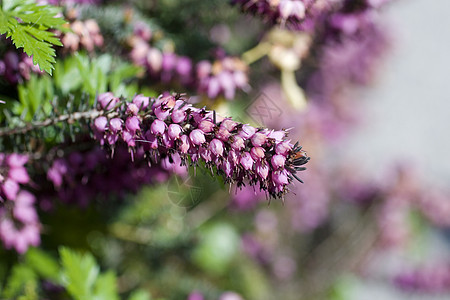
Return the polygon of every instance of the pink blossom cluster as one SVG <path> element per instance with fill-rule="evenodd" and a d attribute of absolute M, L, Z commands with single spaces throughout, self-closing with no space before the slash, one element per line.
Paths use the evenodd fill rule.
<path fill-rule="evenodd" d="M 78 20 L 73 21 L 70 25 L 71 32 L 69 32 L 62 34 L 61 41 L 65 48 L 72 52 L 75 52 L 82 48 L 90 52 L 94 51 L 95 47 L 100 47 L 104 44 L 104 40 L 99 27 L 96 21 L 92 19 L 89 19 L 84 21 Z"/>
<path fill-rule="evenodd" d="M 321 13 L 331 4 L 331 0 L 233 0 L 232 3 L 239 6 L 244 11 L 256 15 L 273 24 L 279 24 L 293 30 L 309 30 L 313 28 L 316 20 Z"/>
<path fill-rule="evenodd" d="M 180 56 L 175 53 L 166 51 L 162 52 L 157 48 L 150 45 L 152 34 L 151 30 L 144 23 L 135 23 L 134 35 L 129 39 L 129 43 L 132 49 L 130 53 L 130 57 L 133 63 L 137 65 L 142 66 L 147 70 L 150 76 L 165 83 L 172 82 L 176 82 L 185 87 L 194 88 L 200 93 L 206 94 L 209 98 L 213 99 L 223 95 L 226 99 L 230 100 L 234 99 L 237 90 L 248 90 L 248 67 L 243 61 L 236 57 L 223 56 L 212 63 L 206 60 L 201 61 L 194 65 L 191 59 L 185 56 Z"/>
<path fill-rule="evenodd" d="M 338 138 L 348 131 L 349 127 L 360 121 L 361 112 L 359 106 L 355 105 L 354 87 L 367 85 L 373 81 L 378 66 L 383 56 L 389 48 L 390 42 L 387 31 L 382 28 L 377 20 L 377 10 L 369 6 L 359 6 L 349 0 L 345 5 L 330 13 L 329 18 L 320 24 L 320 29 L 317 29 L 317 34 L 315 48 L 312 52 L 316 57 L 311 61 L 314 61 L 313 71 L 305 82 L 305 91 L 308 98 L 312 103 L 311 108 L 315 113 L 310 113 L 311 121 L 317 124 L 326 136 L 334 139 Z"/>
<path fill-rule="evenodd" d="M 306 169 L 301 166 L 308 162 L 309 158 L 297 143 L 295 145 L 286 140 L 286 130 L 276 131 L 265 128 L 258 128 L 218 116 L 212 111 L 208 111 L 204 108 L 196 108 L 189 104 L 179 95 L 173 95 L 161 96 L 156 99 L 151 99 L 142 95 L 138 95 L 130 102 L 122 101 L 111 93 L 105 93 L 98 96 L 99 109 L 106 111 L 103 115 L 96 118 L 93 123 L 94 135 L 101 145 L 108 146 L 112 148 L 120 141 L 126 143 L 131 150 L 132 157 L 135 150 L 143 149 L 150 164 L 162 161 L 174 165 L 181 163 L 182 165 L 204 163 L 207 168 L 223 176 L 228 183 L 236 183 L 239 188 L 247 183 L 258 187 L 272 197 L 281 198 L 288 190 L 288 186 L 294 178 L 298 179 L 296 172 Z"/>
<path fill-rule="evenodd" d="M 400 288 L 406 291 L 419 291 L 425 293 L 434 293 L 438 294 L 443 293 L 448 293 L 450 290 L 450 263 L 441 263 L 439 264 L 424 266 L 411 270 L 405 271 L 395 276 L 394 283 Z"/>
<path fill-rule="evenodd" d="M 122 145 L 115 148 L 114 157 L 107 157 L 106 152 L 98 147 L 91 150 L 82 152 L 78 151 L 73 152 L 55 160 L 47 171 L 47 178 L 52 184 L 52 188 L 46 193 L 44 198 L 50 198 L 54 196 L 65 203 L 74 204 L 84 207 L 88 205 L 92 200 L 97 198 L 108 199 L 112 197 L 121 197 L 127 193 L 135 193 L 144 185 L 166 181 L 171 173 L 175 173 L 180 175 L 184 175 L 185 168 L 176 169 L 163 163 L 159 166 L 155 166 L 149 167 L 147 162 L 144 158 L 144 154 L 143 149 L 139 149 L 134 156 L 134 161 L 131 161 L 127 148 Z"/>
<path fill-rule="evenodd" d="M 233 0 L 232 3 L 239 6 L 244 11 L 256 15 L 273 24 L 279 24 L 293 30 L 312 31 L 321 27 L 325 20 L 330 19 L 336 19 L 336 16 L 330 18 L 330 14 L 334 13 L 335 9 L 348 13 L 360 12 L 364 10 L 369 11 L 379 8 L 392 0 Z M 345 17 L 340 25 L 344 25 L 347 29 L 351 29 L 357 26 L 358 16 L 355 15 L 351 18 Z"/>
<path fill-rule="evenodd" d="M 245 91 L 249 89 L 248 78 L 248 66 L 243 61 L 236 57 L 231 57 L 225 56 L 222 58 L 217 60 L 212 63 L 205 60 L 199 62 L 196 66 L 196 79 L 198 86 L 198 92 L 206 94 L 211 99 L 217 98 L 219 95 L 223 94 L 226 99 L 230 100 L 235 98 L 236 89 L 240 89 Z"/>
<path fill-rule="evenodd" d="M 133 36 L 128 40 L 131 47 L 130 58 L 134 64 L 144 67 L 148 72 L 150 76 L 165 83 L 173 81 L 176 81 L 186 86 L 190 86 L 193 82 L 193 65 L 191 60 L 187 57 L 183 56 L 179 56 L 172 52 L 163 52 L 157 48 L 150 45 L 149 42 L 152 36 L 152 32 L 146 24 L 136 22 Z"/>
<path fill-rule="evenodd" d="M 350 172 L 341 170 L 341 177 L 336 183 L 336 193 L 342 200 L 352 202 L 364 206 L 369 205 L 375 201 L 379 202 L 376 213 L 376 218 L 379 231 L 379 243 L 385 247 L 398 247 L 405 246 L 413 234 L 410 222 L 411 211 L 418 212 L 427 220 L 435 226 L 444 227 L 450 226 L 450 193 L 436 187 L 432 188 L 423 188 L 421 182 L 417 173 L 411 167 L 399 166 L 384 178 L 389 178 L 389 184 L 383 183 L 383 184 L 359 178 Z"/>
<path fill-rule="evenodd" d="M 218 300 L 243 300 L 244 298 L 240 295 L 234 292 L 229 291 L 223 293 L 219 296 Z M 197 291 L 192 291 L 188 296 L 187 300 L 204 300 L 205 298 L 201 292 Z"/>
<path fill-rule="evenodd" d="M 14 248 L 18 253 L 24 253 L 31 246 L 38 246 L 40 243 L 40 226 L 38 216 L 34 207 L 35 197 L 27 191 L 21 190 L 13 201 L 7 201 L 0 209 L 0 237 L 6 249 L 10 249 Z"/>
<path fill-rule="evenodd" d="M 30 178 L 26 169 L 25 166 L 28 160 L 28 156 L 14 153 L 12 154 L 8 154 L 0 153 L 0 199 L 3 203 L 6 200 L 15 200 L 17 196 L 21 189 L 20 185 L 29 183 Z"/>
<path fill-rule="evenodd" d="M 31 73 L 35 73 L 40 74 L 42 73 L 38 65 L 34 65 L 32 58 L 24 53 L 20 53 L 20 54 L 10 50 L 5 53 L 0 61 L 0 77 L 2 77 L 10 84 L 14 85 L 20 83 L 24 81 L 29 80 Z"/>
<path fill-rule="evenodd" d="M 28 173 L 25 166 L 28 160 L 28 156 L 17 154 L 8 154 L 0 153 L 0 198 L 2 202 L 0 208 L 0 238 L 7 249 L 14 248 L 18 253 L 23 253 L 27 250 L 29 246 L 37 246 L 40 242 L 40 238 L 39 234 L 40 228 L 38 217 L 34 206 L 35 198 L 31 193 L 22 189 L 21 184 L 27 184 L 30 180 Z"/>

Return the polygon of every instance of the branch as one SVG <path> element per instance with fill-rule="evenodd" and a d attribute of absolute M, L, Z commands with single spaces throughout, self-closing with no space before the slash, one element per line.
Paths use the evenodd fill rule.
<path fill-rule="evenodd" d="M 76 112 L 68 114 L 61 115 L 54 118 L 47 119 L 43 121 L 35 122 L 30 122 L 23 126 L 11 128 L 0 128 L 0 137 L 19 134 L 23 134 L 36 129 L 53 125 L 59 123 L 66 122 L 71 124 L 82 119 L 87 119 L 91 120 L 103 115 L 107 115 L 111 119 L 119 114 L 115 112 L 108 113 L 103 110 L 90 110 L 83 112 Z"/>

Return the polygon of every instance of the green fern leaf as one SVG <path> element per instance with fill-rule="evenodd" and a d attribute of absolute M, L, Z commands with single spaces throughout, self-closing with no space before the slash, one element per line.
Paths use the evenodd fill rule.
<path fill-rule="evenodd" d="M 52 46 L 62 46 L 62 44 L 53 32 L 48 31 L 49 28 L 61 29 L 61 25 L 65 23 L 64 19 L 57 17 L 59 11 L 57 8 L 47 5 L 37 5 L 34 1 L 26 0 L 10 1 L 4 1 L 0 10 L 0 34 L 4 34 L 11 39 L 17 48 L 23 48 L 26 54 L 33 57 L 33 63 L 39 65 L 40 69 L 51 75 L 55 61 L 55 51 Z"/>

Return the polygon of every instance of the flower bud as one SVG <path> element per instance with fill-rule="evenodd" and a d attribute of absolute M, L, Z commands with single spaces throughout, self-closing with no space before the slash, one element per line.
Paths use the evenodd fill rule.
<path fill-rule="evenodd" d="M 271 165 L 272 163 L 273 168 L 278 169 L 282 167 L 284 167 L 286 159 L 285 156 L 281 155 L 274 155 L 271 160 Z"/>
<path fill-rule="evenodd" d="M 234 136 L 233 139 L 233 143 L 231 143 L 231 147 L 236 150 L 239 151 L 245 148 L 245 143 L 244 139 L 238 136 Z"/>
<path fill-rule="evenodd" d="M 4 181 L 1 187 L 3 191 L 3 192 L 8 200 L 15 200 L 16 196 L 20 189 L 19 184 L 15 181 L 11 179 L 8 179 Z"/>
<path fill-rule="evenodd" d="M 198 126 L 198 129 L 202 130 L 204 133 L 208 133 L 212 132 L 216 125 L 212 122 L 207 120 L 202 120 Z"/>
<path fill-rule="evenodd" d="M 152 124 L 150 129 L 151 131 L 155 136 L 162 135 L 165 131 L 167 125 L 162 121 L 158 119 L 155 119 Z"/>
<path fill-rule="evenodd" d="M 251 155 L 253 159 L 257 161 L 261 160 L 265 156 L 265 152 L 263 148 L 261 147 L 253 147 L 250 152 Z"/>
<path fill-rule="evenodd" d="M 134 135 L 136 131 L 140 130 L 140 121 L 138 117 L 134 116 L 127 118 L 125 124 L 126 128 Z"/>
<path fill-rule="evenodd" d="M 141 94 L 139 94 L 135 96 L 132 101 L 140 110 L 144 110 L 148 107 L 149 103 L 149 97 L 146 97 Z"/>
<path fill-rule="evenodd" d="M 153 134 L 150 130 L 145 133 L 145 138 L 148 143 L 144 143 L 144 146 L 148 147 L 151 149 L 157 149 L 158 147 L 158 140 L 154 134 Z M 147 150 L 149 149 L 144 149 Z"/>
<path fill-rule="evenodd" d="M 18 167 L 14 168 L 11 168 L 8 173 L 8 177 L 18 183 L 24 184 L 28 183 L 30 179 L 27 170 L 23 167 Z"/>
<path fill-rule="evenodd" d="M 138 106 L 137 105 L 133 103 L 129 103 L 127 106 L 127 108 L 126 113 L 130 115 L 136 116 L 138 114 L 139 110 Z"/>
<path fill-rule="evenodd" d="M 256 133 L 255 133 L 251 139 L 252 144 L 255 146 L 255 147 L 264 145 L 267 139 L 267 136 L 265 134 L 258 132 Z"/>
<path fill-rule="evenodd" d="M 232 131 L 235 129 L 238 123 L 230 119 L 226 119 L 221 122 L 220 127 L 225 129 L 231 132 Z"/>
<path fill-rule="evenodd" d="M 229 160 L 225 160 L 222 164 L 222 169 L 227 177 L 231 177 L 232 173 L 233 175 L 233 170 L 234 166 Z"/>
<path fill-rule="evenodd" d="M 157 118 L 161 120 L 165 120 L 169 115 L 170 113 L 169 109 L 165 108 L 164 109 L 162 105 L 161 106 L 157 106 L 154 110 L 154 113 Z"/>
<path fill-rule="evenodd" d="M 110 124 L 109 128 L 112 132 L 117 133 L 121 131 L 122 130 L 123 122 L 120 118 L 114 118 L 110 120 Z"/>
<path fill-rule="evenodd" d="M 200 157 L 206 162 L 208 162 L 212 161 L 211 153 L 212 152 L 208 150 L 208 149 L 204 147 L 200 147 L 199 150 Z"/>
<path fill-rule="evenodd" d="M 175 108 L 172 113 L 171 118 L 174 123 L 180 123 L 186 120 L 186 112 L 182 109 Z"/>
<path fill-rule="evenodd" d="M 189 137 L 191 141 L 194 145 L 200 145 L 206 141 L 205 138 L 203 131 L 199 130 L 200 129 L 195 129 L 190 133 Z"/>
<path fill-rule="evenodd" d="M 251 170 L 253 166 L 254 162 L 250 154 L 251 153 L 245 152 L 241 155 L 240 162 L 241 166 L 242 165 L 245 170 Z"/>
<path fill-rule="evenodd" d="M 277 187 L 278 190 L 281 190 L 283 186 L 288 184 L 289 183 L 288 178 L 285 170 L 282 171 L 276 171 L 272 173 L 272 178 Z"/>
<path fill-rule="evenodd" d="M 180 138 L 180 142 L 179 149 L 181 153 L 186 154 L 188 151 L 190 147 L 189 139 L 187 135 L 182 135 Z"/>
<path fill-rule="evenodd" d="M 211 151 L 211 152 L 217 156 L 222 156 L 223 152 L 223 142 L 217 139 L 213 139 L 210 143 L 209 147 Z"/>
<path fill-rule="evenodd" d="M 21 167 L 25 165 L 25 162 L 26 164 L 28 160 L 28 156 L 26 155 L 19 154 L 15 153 L 12 153 L 6 156 L 6 164 L 11 168 L 17 167 Z"/>
<path fill-rule="evenodd" d="M 256 173 L 263 179 L 267 179 L 269 172 L 269 168 L 268 164 L 264 164 L 259 163 L 256 167 Z"/>
<path fill-rule="evenodd" d="M 273 139 L 278 143 L 282 142 L 286 135 L 286 131 L 276 131 L 272 130 L 268 135 L 268 137 Z"/>
<path fill-rule="evenodd" d="M 288 153 L 292 148 L 292 147 L 288 141 L 283 141 L 285 142 L 278 143 L 275 148 L 275 151 L 277 154 L 286 156 Z"/>
<path fill-rule="evenodd" d="M 100 132 L 104 132 L 106 129 L 108 121 L 106 117 L 105 116 L 101 116 L 97 118 L 96 118 L 94 122 L 94 126 L 97 131 Z"/>
<path fill-rule="evenodd" d="M 179 138 L 182 131 L 182 129 L 180 125 L 176 124 L 170 124 L 168 128 L 168 134 L 169 138 L 173 139 L 177 139 Z"/>
<path fill-rule="evenodd" d="M 124 130 L 122 133 L 122 137 L 124 141 L 129 147 L 133 147 L 135 146 L 135 142 L 134 133 L 129 132 L 128 130 Z"/>
<path fill-rule="evenodd" d="M 114 97 L 113 93 L 109 92 L 105 93 L 99 94 L 97 100 L 100 105 L 102 109 L 108 110 L 113 109 L 116 104 L 119 103 L 119 99 L 115 97 Z"/>
<path fill-rule="evenodd" d="M 256 129 L 253 127 L 247 124 L 244 124 L 240 130 L 239 129 L 238 135 L 244 139 L 249 139 L 256 133 Z"/>

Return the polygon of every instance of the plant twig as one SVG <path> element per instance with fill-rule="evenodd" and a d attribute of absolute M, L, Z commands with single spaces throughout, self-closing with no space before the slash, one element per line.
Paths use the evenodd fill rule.
<path fill-rule="evenodd" d="M 68 114 L 61 115 L 56 117 L 47 119 L 43 121 L 33 122 L 28 123 L 22 126 L 10 128 L 0 128 L 0 137 L 19 134 L 23 134 L 36 129 L 53 125 L 59 123 L 66 122 L 72 124 L 77 121 L 83 119 L 94 119 L 107 113 L 103 110 L 90 110 L 83 112 L 76 112 Z M 116 112 L 112 112 L 106 115 L 111 118 L 116 116 L 119 114 Z"/>

